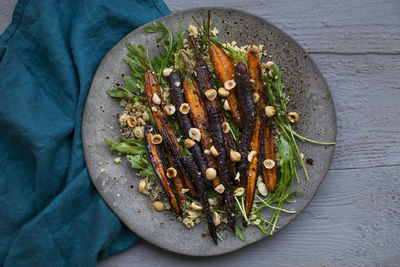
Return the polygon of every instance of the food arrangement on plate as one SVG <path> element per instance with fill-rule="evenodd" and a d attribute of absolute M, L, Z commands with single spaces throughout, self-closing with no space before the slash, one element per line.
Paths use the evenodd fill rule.
<path fill-rule="evenodd" d="M 160 21 L 144 28 L 149 34 L 158 34 L 157 42 L 166 50 L 152 59 L 148 57 L 145 44 L 126 44 L 130 52 L 124 61 L 131 67 L 131 75 L 123 75 L 124 86 L 108 90 L 109 96 L 122 99 L 120 103 L 124 110 L 118 117 L 123 138 L 116 141 L 105 139 L 111 150 L 115 150 L 125 155 L 132 168 L 139 170 L 138 174 L 142 179 L 138 181 L 139 191 L 149 197 L 157 211 L 172 210 L 186 227 L 191 228 L 205 219 L 210 237 L 217 244 L 219 230 L 228 229 L 243 241 L 247 240 L 242 230 L 249 225 L 257 227 L 268 236 L 274 234 L 281 213 L 293 213 L 297 211 L 285 209 L 285 204 L 290 202 L 303 192 L 291 189 L 293 182 L 306 183 L 309 179 L 303 156 L 297 145 L 297 140 L 326 145 L 335 144 L 314 141 L 306 138 L 294 131 L 291 125 L 302 118 L 294 111 L 288 110 L 291 92 L 284 87 L 283 74 L 262 44 L 253 44 L 249 35 L 249 44 L 239 47 L 233 39 L 230 43 L 221 43 L 218 39 L 218 29 L 212 26 L 209 14 L 201 26 L 195 19 L 188 29 L 188 35 L 182 28 L 173 35 Z M 300 181 L 295 165 L 300 164 L 307 180 Z M 265 218 L 261 214 L 263 209 L 273 209 L 272 216 Z"/>

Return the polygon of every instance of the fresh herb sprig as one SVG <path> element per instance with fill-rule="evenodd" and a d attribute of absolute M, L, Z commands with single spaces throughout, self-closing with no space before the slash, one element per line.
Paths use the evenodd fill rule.
<path fill-rule="evenodd" d="M 175 56 L 182 47 L 183 40 L 185 32 L 179 24 L 179 30 L 174 34 L 170 30 L 166 28 L 164 24 L 160 22 L 154 22 L 153 24 L 145 27 L 144 30 L 150 33 L 158 33 L 156 40 L 156 42 L 161 42 L 162 46 L 163 46 L 165 51 L 158 56 L 153 57 L 153 68 L 159 81 L 161 86 L 163 87 L 168 83 L 164 79 L 162 73 L 165 68 L 174 66 L 175 62 Z"/>
<path fill-rule="evenodd" d="M 126 157 L 130 164 L 132 168 L 140 170 L 139 175 L 144 177 L 145 176 L 150 176 L 156 178 L 153 168 L 150 161 L 147 156 L 147 150 L 145 142 L 143 140 L 129 139 L 125 140 L 121 138 L 118 139 L 118 141 L 115 141 L 105 138 L 105 142 L 110 146 L 110 150 L 114 150 L 119 152 L 121 154 L 126 154 Z"/>

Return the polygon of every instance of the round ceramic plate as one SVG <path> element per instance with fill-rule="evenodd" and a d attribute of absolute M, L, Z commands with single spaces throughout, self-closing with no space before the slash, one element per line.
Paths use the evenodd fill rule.
<path fill-rule="evenodd" d="M 156 212 L 149 198 L 139 193 L 137 187 L 139 178 L 124 158 L 120 164 L 116 164 L 112 161 L 118 154 L 111 152 L 105 143 L 103 138 L 116 139 L 121 136 L 116 114 L 123 112 L 118 100 L 108 97 L 106 91 L 122 83 L 122 74 L 129 74 L 130 70 L 123 60 L 127 55 L 126 43 L 145 44 L 147 40 L 150 57 L 159 54 L 161 50 L 155 42 L 156 35 L 143 32 L 144 25 L 129 34 L 110 50 L 101 63 L 93 79 L 84 110 L 82 126 L 83 145 L 86 163 L 93 183 L 105 201 L 120 219 L 135 233 L 152 244 L 176 253 L 198 256 L 208 256 L 222 254 L 236 250 L 267 237 L 258 228 L 251 226 L 245 228 L 246 242 L 242 242 L 229 231 L 218 232 L 223 239 L 216 247 L 210 237 L 204 237 L 207 232 L 206 225 L 202 223 L 188 230 L 177 219 L 172 211 Z M 236 10 L 213 8 L 211 12 L 212 23 L 219 29 L 219 41 L 230 42 L 234 40 L 240 45 L 248 45 L 248 35 L 254 44 L 263 44 L 283 72 L 286 87 L 293 90 L 289 109 L 298 111 L 301 119 L 295 126 L 296 131 L 305 136 L 317 140 L 334 141 L 336 137 L 336 118 L 334 104 L 326 82 L 311 58 L 293 39 L 270 23 L 256 16 Z M 334 150 L 333 146 L 328 147 L 298 142 L 301 151 L 312 165 L 306 164 L 311 181 L 306 182 L 302 170 L 298 168 L 301 184 L 294 183 L 294 189 L 306 191 L 291 204 L 286 206 L 287 209 L 296 210 L 296 214 L 281 213 L 278 226 L 281 230 L 301 212 L 310 202 L 328 170 Z M 175 33 L 178 29 L 180 23 L 185 28 L 194 23 L 193 17 L 202 22 L 202 15 L 208 12 L 202 9 L 193 9 L 172 14 L 158 20 Z M 265 211 L 266 216 L 271 215 L 271 211 Z"/>

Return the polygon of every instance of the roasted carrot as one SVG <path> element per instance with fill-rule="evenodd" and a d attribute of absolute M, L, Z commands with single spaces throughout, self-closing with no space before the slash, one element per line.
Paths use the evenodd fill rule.
<path fill-rule="evenodd" d="M 214 89 L 214 84 L 212 76 L 206 63 L 201 56 L 200 52 L 198 49 L 197 43 L 193 36 L 189 38 L 197 59 L 197 62 L 194 68 L 196 75 L 197 84 L 203 100 L 205 108 L 208 114 L 215 109 L 218 114 L 219 120 L 212 122 L 209 114 L 208 117 L 209 124 L 216 123 L 222 124 L 225 120 L 220 106 L 217 102 L 216 98 L 212 99 L 207 98 L 206 93 L 209 89 Z M 233 138 L 230 132 L 224 133 L 226 132 L 221 131 L 217 137 L 212 136 L 213 139 L 219 139 L 224 141 L 225 147 L 223 154 L 232 149 L 234 149 L 234 143 Z M 225 168 L 229 168 L 231 179 L 232 184 L 235 176 L 235 165 L 228 156 L 227 165 Z M 214 109 L 211 109 L 212 106 Z"/>
<path fill-rule="evenodd" d="M 151 125 L 146 125 L 145 130 L 145 138 L 146 142 L 150 160 L 155 172 L 161 183 L 165 192 L 169 199 L 172 206 L 177 213 L 181 215 L 181 210 L 179 204 L 179 202 L 172 190 L 170 183 L 166 175 L 165 166 L 160 147 L 161 146 L 152 144 L 152 138 L 156 133 L 155 128 Z"/>
<path fill-rule="evenodd" d="M 219 134 L 222 130 L 222 126 L 218 123 L 210 123 L 210 131 L 212 136 L 217 136 L 214 140 L 214 145 L 218 152 L 222 152 L 216 157 L 218 168 L 218 173 L 221 179 L 222 184 L 224 187 L 224 201 L 226 209 L 228 221 L 228 225 L 233 232 L 235 232 L 235 208 L 232 188 L 231 181 L 228 170 L 226 167 L 227 153 L 224 153 L 225 149 L 223 141 L 218 138 L 223 136 Z M 218 114 L 214 107 L 211 107 L 209 114 L 210 121 L 218 121 Z"/>
<path fill-rule="evenodd" d="M 260 165 L 259 163 L 260 159 L 261 161 L 260 154 L 262 148 L 261 139 L 262 135 L 261 130 L 262 132 L 262 124 L 261 120 L 257 119 L 255 129 L 252 138 L 251 143 L 250 150 L 253 156 L 252 157 L 249 168 L 248 173 L 246 188 L 245 211 L 247 217 L 249 217 L 253 203 L 257 178 L 258 169 Z M 247 222 L 243 219 L 243 226 L 247 226 Z"/>
<path fill-rule="evenodd" d="M 271 123 L 271 119 L 266 117 L 264 111 L 266 106 L 265 87 L 262 77 L 259 55 L 253 45 L 251 45 L 248 54 L 248 61 L 249 73 L 251 78 L 254 82 L 253 83 L 254 93 L 257 93 L 259 96 L 259 102 L 256 104 L 257 116 L 265 121 L 264 125 L 265 129 L 263 132 L 264 136 L 264 147 L 263 160 L 270 159 L 276 161 L 274 149 L 274 139 L 272 131 Z M 266 185 L 269 192 L 275 192 L 277 185 L 277 169 L 276 165 L 271 169 L 267 169 L 263 167 L 263 180 Z"/>
<path fill-rule="evenodd" d="M 210 151 L 210 148 L 214 145 L 209 131 L 209 126 L 207 118 L 207 113 L 204 106 L 200 93 L 194 80 L 189 77 L 185 77 L 183 85 L 185 98 L 190 107 L 189 113 L 192 120 L 194 126 L 200 131 L 201 135 L 200 143 L 204 151 L 206 150 Z M 217 168 L 217 165 L 212 155 L 207 152 L 204 156 L 210 168 Z M 214 187 L 218 186 L 221 182 L 218 176 L 216 179 L 212 180 Z"/>
<path fill-rule="evenodd" d="M 232 62 L 223 50 L 223 49 L 213 42 L 211 40 L 209 46 L 209 50 L 210 58 L 212 63 L 218 80 L 225 84 L 227 82 L 234 79 L 235 71 L 234 67 Z M 237 95 L 237 88 L 232 88 L 230 92 L 226 99 L 228 101 L 233 118 L 240 129 L 243 124 L 242 119 L 241 112 Z"/>
<path fill-rule="evenodd" d="M 256 113 L 254 104 L 253 99 L 252 88 L 250 84 L 250 78 L 245 65 L 240 61 L 235 68 L 235 79 L 237 86 L 238 91 L 240 91 L 241 96 L 239 99 L 240 105 L 242 106 L 243 114 L 243 121 L 244 123 L 242 132 L 238 146 L 238 151 L 241 155 L 241 159 L 238 164 L 238 170 L 240 174 L 240 180 L 242 184 L 246 184 L 246 179 L 248 175 L 248 170 L 249 166 L 248 155 L 256 121 Z"/>
<path fill-rule="evenodd" d="M 157 128 L 160 133 L 162 128 L 169 133 L 168 134 L 171 138 L 173 144 L 175 148 L 178 152 L 178 158 L 181 158 L 179 144 L 167 117 L 164 110 L 164 106 L 162 100 L 161 90 L 159 84 L 155 75 L 149 70 L 144 73 L 145 87 L 145 91 L 148 103 L 153 115 Z M 173 167 L 177 168 L 178 174 L 174 179 L 173 177 L 174 183 L 182 202 L 185 200 L 185 195 L 181 193 L 183 187 L 183 183 L 189 190 L 189 192 L 192 197 L 196 197 L 196 193 L 190 180 L 188 176 L 183 171 L 173 164 L 173 161 L 178 159 L 170 159 L 169 160 Z"/>
<path fill-rule="evenodd" d="M 186 169 L 191 176 L 195 178 L 194 181 L 195 186 L 197 189 L 198 194 L 203 210 L 205 214 L 208 227 L 209 233 L 215 244 L 217 244 L 217 238 L 216 227 L 213 221 L 213 217 L 211 212 L 210 207 L 206 193 L 206 188 L 203 180 L 194 160 L 192 156 L 188 155 L 184 155 L 182 161 Z"/>

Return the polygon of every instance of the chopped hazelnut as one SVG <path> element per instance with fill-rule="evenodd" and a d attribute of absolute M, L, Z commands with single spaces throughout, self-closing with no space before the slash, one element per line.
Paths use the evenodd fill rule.
<path fill-rule="evenodd" d="M 295 123 L 299 120 L 299 116 L 297 112 L 289 112 L 288 114 L 289 120 L 291 123 Z"/>
<path fill-rule="evenodd" d="M 195 143 L 192 139 L 188 138 L 186 139 L 185 139 L 184 143 L 185 147 L 189 149 L 193 147 L 195 144 Z"/>
<path fill-rule="evenodd" d="M 189 133 L 189 137 L 193 140 L 198 141 L 196 142 L 200 142 L 201 138 L 201 133 L 199 129 L 195 128 L 190 128 Z"/>
<path fill-rule="evenodd" d="M 224 133 L 229 133 L 230 129 L 230 126 L 228 122 L 224 122 L 223 124 L 222 122 L 222 129 Z"/>
<path fill-rule="evenodd" d="M 263 161 L 263 164 L 266 169 L 272 169 L 275 165 L 276 164 L 274 160 L 270 159 L 267 159 Z"/>
<path fill-rule="evenodd" d="M 210 89 L 205 92 L 205 96 L 211 101 L 212 101 L 217 97 L 217 93 L 215 89 Z"/>
<path fill-rule="evenodd" d="M 237 197 L 239 197 L 243 195 L 245 191 L 246 190 L 242 187 L 237 188 L 234 192 L 234 195 Z"/>
<path fill-rule="evenodd" d="M 223 106 L 224 110 L 228 110 L 226 111 L 231 110 L 230 107 L 229 103 L 226 99 L 223 104 Z"/>
<path fill-rule="evenodd" d="M 168 178 L 172 178 L 176 177 L 177 173 L 176 169 L 172 167 L 171 167 L 167 169 L 167 176 Z"/>
<path fill-rule="evenodd" d="M 218 94 L 222 97 L 226 97 L 230 94 L 228 90 L 227 91 L 224 87 L 220 87 L 218 90 Z"/>
<path fill-rule="evenodd" d="M 203 209 L 201 205 L 195 202 L 192 202 L 191 204 L 191 208 L 194 210 L 199 211 Z"/>
<path fill-rule="evenodd" d="M 161 201 L 155 201 L 153 204 L 155 209 L 158 211 L 160 211 L 164 210 L 165 206 L 164 205 Z"/>
<path fill-rule="evenodd" d="M 154 93 L 152 97 L 152 102 L 157 105 L 160 105 L 161 104 L 161 100 L 159 96 L 155 93 Z"/>
<path fill-rule="evenodd" d="M 132 128 L 136 126 L 137 124 L 137 123 L 134 117 L 133 116 L 129 116 L 127 119 L 127 122 L 128 126 Z"/>
<path fill-rule="evenodd" d="M 225 188 L 223 184 L 220 184 L 214 188 L 216 192 L 220 193 L 221 195 L 225 190 Z"/>
<path fill-rule="evenodd" d="M 266 64 L 266 66 L 269 70 L 273 70 L 274 62 L 272 61 L 268 61 Z"/>
<path fill-rule="evenodd" d="M 232 79 L 233 80 L 229 80 L 224 83 L 224 88 L 229 91 L 230 90 L 234 88 L 236 86 L 236 82 Z"/>
<path fill-rule="evenodd" d="M 156 134 L 152 136 L 151 139 L 152 144 L 156 145 L 161 143 L 162 141 L 163 140 L 161 135 L 160 134 Z"/>
<path fill-rule="evenodd" d="M 272 106 L 266 106 L 265 109 L 265 113 L 268 118 L 269 118 L 273 117 L 276 113 L 276 111 L 274 107 Z"/>
<path fill-rule="evenodd" d="M 188 114 L 190 109 L 190 107 L 188 103 L 182 103 L 179 108 L 179 111 L 183 114 Z"/>
<path fill-rule="evenodd" d="M 233 162 L 237 162 L 241 160 L 241 155 L 240 153 L 233 150 L 230 150 L 230 157 Z"/>
<path fill-rule="evenodd" d="M 163 76 L 169 76 L 173 70 L 170 68 L 164 68 L 163 71 Z"/>
<path fill-rule="evenodd" d="M 210 151 L 210 152 L 212 156 L 217 157 L 219 154 L 215 147 L 213 146 L 211 146 Z"/>
<path fill-rule="evenodd" d="M 171 104 L 167 104 L 164 108 L 165 111 L 167 115 L 173 115 L 176 111 L 176 110 L 175 106 Z"/>
<path fill-rule="evenodd" d="M 214 180 L 216 177 L 216 170 L 213 168 L 208 168 L 206 171 L 206 178 L 209 180 Z"/>

